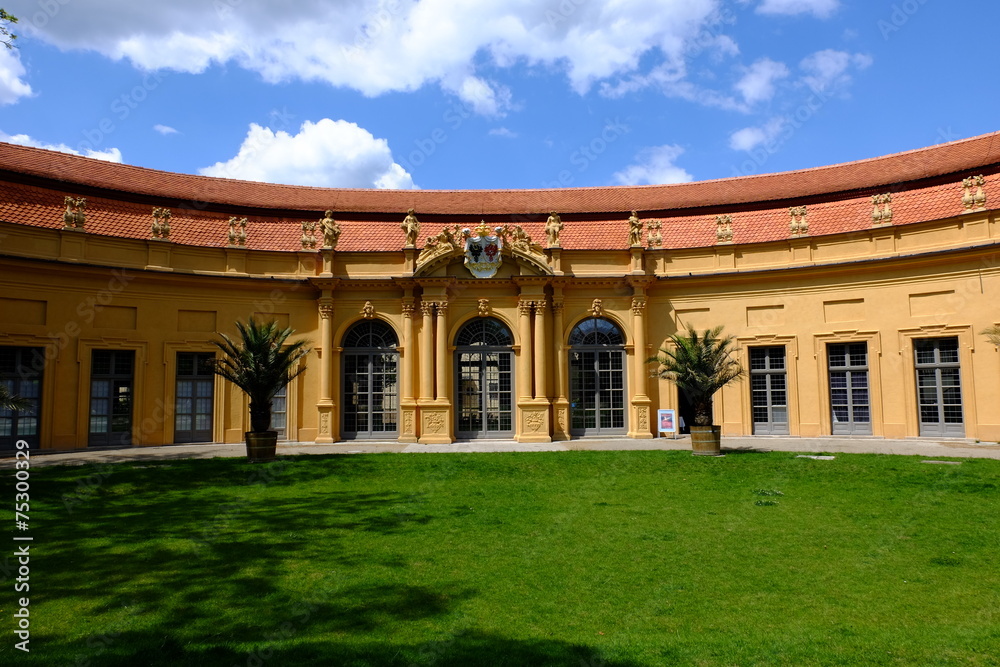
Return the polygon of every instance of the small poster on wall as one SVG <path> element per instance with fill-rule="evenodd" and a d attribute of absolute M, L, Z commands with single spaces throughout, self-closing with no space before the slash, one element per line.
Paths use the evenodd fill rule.
<path fill-rule="evenodd" d="M 658 431 L 661 433 L 677 433 L 676 416 L 676 410 L 670 409 L 661 409 L 657 411 L 658 427 Z"/>

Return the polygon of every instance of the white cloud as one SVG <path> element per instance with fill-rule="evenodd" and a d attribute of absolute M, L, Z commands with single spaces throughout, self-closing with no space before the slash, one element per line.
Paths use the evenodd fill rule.
<path fill-rule="evenodd" d="M 684 151 L 682 147 L 675 145 L 664 145 L 644 149 L 637 155 L 635 163 L 614 174 L 615 182 L 622 185 L 664 184 L 688 182 L 694 179 L 686 170 L 673 164 Z"/>
<path fill-rule="evenodd" d="M 808 13 L 820 18 L 825 18 L 833 14 L 839 7 L 839 0 L 764 0 L 757 8 L 758 13 L 764 14 L 795 15 Z"/>
<path fill-rule="evenodd" d="M 16 102 L 23 97 L 31 96 L 33 92 L 29 84 L 23 80 L 26 72 L 16 49 L 10 49 L 0 46 L 0 105 L 8 105 Z"/>
<path fill-rule="evenodd" d="M 488 135 L 495 136 L 507 138 L 517 138 L 518 134 L 505 127 L 500 127 L 489 130 Z"/>
<path fill-rule="evenodd" d="M 366 130 L 353 123 L 325 118 L 315 122 L 305 121 L 295 135 L 252 124 L 236 156 L 231 159 L 199 170 L 203 175 L 263 182 L 324 187 L 406 189 L 415 188 L 411 175 L 394 161 L 386 139 L 377 139 Z"/>
<path fill-rule="evenodd" d="M 753 126 L 744 128 L 735 132 L 731 135 L 729 144 L 731 149 L 736 150 L 750 151 L 758 145 L 770 143 L 777 139 L 783 131 L 788 120 L 783 117 L 774 117 L 762 126 Z"/>
<path fill-rule="evenodd" d="M 800 67 L 806 74 L 801 79 L 808 87 L 817 92 L 832 93 L 838 92 L 851 83 L 850 69 L 860 70 L 869 67 L 873 61 L 869 55 L 857 53 L 851 54 L 845 52 L 828 49 L 810 55 L 801 61 Z"/>
<path fill-rule="evenodd" d="M 500 116 L 510 107 L 510 90 L 483 77 L 477 66 L 511 67 L 523 63 L 564 71 L 572 88 L 582 94 L 596 83 L 637 74 L 661 62 L 675 69 L 682 64 L 686 53 L 699 48 L 721 15 L 721 0 L 619 0 L 605 4 L 572 0 L 540 3 L 535 0 L 355 0 L 290 3 L 279 0 L 214 0 L 173 0 L 169 3 L 104 0 L 98 3 L 58 2 L 58 12 L 41 26 L 25 25 L 25 32 L 65 49 L 90 49 L 114 59 L 126 59 L 142 69 L 169 69 L 197 73 L 214 64 L 234 64 L 255 72 L 271 83 L 292 80 L 317 81 L 348 87 L 372 96 L 392 91 L 411 91 L 433 83 L 456 95 L 484 116 Z M 737 48 L 730 38 L 720 38 L 710 45 L 724 53 L 734 53 Z M 37 10 L 25 0 L 19 0 L 27 13 Z"/>
<path fill-rule="evenodd" d="M 767 58 L 761 58 L 748 67 L 743 77 L 733 86 L 743 97 L 746 103 L 750 105 L 769 100 L 774 96 L 776 88 L 776 82 L 789 76 L 790 72 L 784 64 Z"/>
<path fill-rule="evenodd" d="M 83 153 L 72 148 L 65 144 L 47 144 L 32 138 L 26 134 L 8 135 L 0 130 L 0 141 L 25 146 L 39 148 L 76 155 L 83 155 L 87 157 L 118 163 L 123 163 L 121 151 L 117 148 L 112 148 L 102 151 L 97 151 L 88 149 Z"/>
<path fill-rule="evenodd" d="M 172 127 L 160 124 L 153 125 L 154 130 L 162 135 L 177 134 L 179 131 Z"/>

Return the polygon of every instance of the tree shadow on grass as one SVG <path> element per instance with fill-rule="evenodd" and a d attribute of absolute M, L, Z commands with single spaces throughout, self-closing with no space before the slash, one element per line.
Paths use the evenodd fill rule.
<path fill-rule="evenodd" d="M 316 636 L 306 631 L 297 632 L 294 627 L 276 630 L 277 637 L 268 641 L 263 634 L 256 643 L 236 647 L 227 642 L 209 640 L 185 643 L 167 634 L 149 633 L 126 633 L 105 639 L 88 649 L 63 644 L 47 645 L 23 664 L 86 664 L 90 667 L 133 667 L 137 665 L 156 667 L 195 665 L 202 667 L 219 667 L 278 665 L 337 667 L 648 667 L 652 664 L 628 659 L 607 659 L 598 647 L 549 639 L 515 639 L 478 631 L 467 631 L 443 635 L 437 639 L 420 643 L 391 641 L 379 642 Z M 667 648 L 655 664 L 677 664 L 678 654 Z"/>

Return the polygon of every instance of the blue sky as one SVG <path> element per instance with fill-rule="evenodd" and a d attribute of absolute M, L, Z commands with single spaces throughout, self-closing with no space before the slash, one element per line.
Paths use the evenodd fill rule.
<path fill-rule="evenodd" d="M 1000 89 L 992 62 L 997 51 L 989 26 L 998 24 L 1000 3 L 984 1 L 880 0 L 366 0 L 278 2 L 274 0 L 173 0 L 169 3 L 128 0 L 0 0 L 0 5 L 18 17 L 19 49 L 0 54 L 0 140 L 78 152 L 160 170 L 325 187 L 525 188 L 683 182 L 815 167 L 917 148 L 999 130 Z"/>

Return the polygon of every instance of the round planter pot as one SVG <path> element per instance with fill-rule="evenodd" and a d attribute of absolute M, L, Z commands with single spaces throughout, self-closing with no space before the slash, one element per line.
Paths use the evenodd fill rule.
<path fill-rule="evenodd" d="M 690 428 L 693 455 L 708 456 L 721 456 L 721 426 L 698 426 L 692 425 Z"/>
<path fill-rule="evenodd" d="M 277 431 L 268 431 L 260 433 L 248 432 L 245 433 L 247 456 L 249 462 L 262 462 L 273 461 L 276 455 Z"/>

